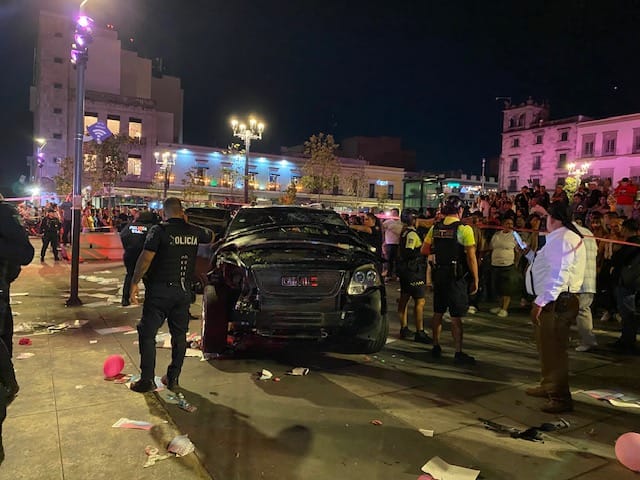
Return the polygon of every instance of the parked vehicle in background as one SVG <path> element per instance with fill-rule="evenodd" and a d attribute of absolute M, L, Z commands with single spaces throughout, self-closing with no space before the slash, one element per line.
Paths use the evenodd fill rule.
<path fill-rule="evenodd" d="M 350 351 L 366 353 L 377 352 L 385 345 L 388 331 L 386 296 L 379 256 L 351 230 L 335 211 L 291 206 L 241 208 L 228 225 L 225 235 L 214 247 L 208 284 L 204 288 L 203 311 L 203 350 L 210 353 L 219 352 L 250 335 L 287 343 L 308 341 L 329 344 L 334 340 L 349 343 Z"/>

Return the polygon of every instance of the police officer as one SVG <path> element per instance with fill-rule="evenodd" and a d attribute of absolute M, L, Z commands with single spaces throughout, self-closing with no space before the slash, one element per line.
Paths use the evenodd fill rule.
<path fill-rule="evenodd" d="M 441 358 L 440 336 L 443 314 L 449 309 L 451 317 L 451 328 L 456 350 L 454 362 L 458 364 L 475 365 L 475 359 L 462 351 L 463 330 L 461 317 L 468 311 L 469 295 L 477 292 L 479 283 L 474 232 L 470 226 L 464 225 L 460 222 L 464 207 L 462 200 L 457 196 L 448 196 L 441 209 L 445 217 L 430 229 L 422 246 L 421 253 L 427 256 L 433 253 L 435 257 L 432 274 L 434 301 L 434 314 L 432 322 L 433 340 L 432 357 Z"/>
<path fill-rule="evenodd" d="M 10 304 L 10 285 L 18 276 L 22 265 L 27 265 L 32 261 L 34 254 L 34 249 L 31 244 L 17 212 L 12 206 L 4 202 L 0 194 L 0 337 L 4 343 L 11 359 L 12 353 L 13 319 Z"/>
<path fill-rule="evenodd" d="M 154 390 L 156 345 L 155 338 L 158 330 L 167 318 L 171 335 L 172 357 L 164 382 L 170 390 L 174 390 L 177 386 L 187 346 L 186 335 L 189 324 L 189 308 L 191 296 L 191 285 L 198 245 L 213 242 L 213 233 L 209 230 L 186 222 L 181 202 L 178 198 L 170 197 L 165 200 L 163 206 L 166 222 L 154 226 L 148 231 L 143 250 L 136 263 L 131 286 L 130 301 L 137 304 L 138 283 L 144 277 L 146 290 L 142 318 L 137 326 L 141 359 L 141 379 L 131 385 L 131 390 L 142 393 Z"/>
<path fill-rule="evenodd" d="M 426 293 L 426 258 L 420 252 L 422 242 L 416 230 L 416 212 L 406 209 L 402 211 L 401 220 L 404 226 L 400 238 L 397 261 L 397 270 L 400 281 L 401 292 L 398 304 L 398 310 L 401 325 L 400 338 L 407 339 L 412 333 L 408 326 L 407 310 L 409 299 L 414 298 L 414 318 L 416 330 L 414 337 L 414 341 L 422 343 L 431 343 L 431 339 L 424 330 L 423 321 L 423 315 Z"/>
<path fill-rule="evenodd" d="M 50 244 L 53 251 L 55 261 L 59 261 L 59 256 L 58 247 L 60 235 L 60 231 L 62 226 L 60 220 L 57 215 L 55 209 L 49 208 L 46 215 L 42 220 L 40 227 L 40 231 L 42 235 L 42 246 L 40 259 L 43 263 L 47 249 Z"/>
<path fill-rule="evenodd" d="M 133 274 L 138 257 L 142 252 L 145 240 L 149 229 L 153 226 L 155 217 L 151 211 L 141 211 L 133 222 L 124 227 L 120 233 L 121 240 L 124 250 L 123 260 L 126 268 L 126 273 L 124 281 L 121 306 L 126 306 L 130 305 L 130 290 Z"/>

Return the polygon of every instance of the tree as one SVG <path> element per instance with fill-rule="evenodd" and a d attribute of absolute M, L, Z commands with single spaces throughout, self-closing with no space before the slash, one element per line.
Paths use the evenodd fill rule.
<path fill-rule="evenodd" d="M 94 195 L 104 191 L 105 186 L 110 188 L 122 180 L 127 173 L 128 167 L 128 154 L 133 144 L 134 139 L 126 135 L 114 135 L 99 143 L 93 141 L 85 143 L 83 151 L 85 158 L 83 172 L 83 184 L 89 184 Z"/>
<path fill-rule="evenodd" d="M 297 193 L 297 188 L 294 183 L 290 183 L 287 188 L 283 195 L 279 199 L 279 203 L 285 205 L 291 205 L 295 204 L 295 201 Z"/>
<path fill-rule="evenodd" d="M 302 167 L 303 175 L 301 179 L 302 185 L 312 193 L 320 194 L 329 189 L 333 188 L 339 184 L 341 165 L 335 154 L 335 150 L 340 146 L 334 142 L 333 136 L 320 133 L 317 135 L 313 135 L 304 143 L 305 153 L 309 158 Z"/>
<path fill-rule="evenodd" d="M 58 174 L 53 178 L 57 194 L 60 196 L 65 196 L 70 193 L 72 193 L 73 187 L 73 182 L 74 160 L 70 157 L 66 157 L 60 162 L 59 167 Z"/>
<path fill-rule="evenodd" d="M 186 171 L 182 183 L 184 187 L 183 192 L 185 201 L 191 201 L 198 195 L 209 193 L 206 188 L 207 179 L 201 176 L 197 167 L 192 167 Z"/>

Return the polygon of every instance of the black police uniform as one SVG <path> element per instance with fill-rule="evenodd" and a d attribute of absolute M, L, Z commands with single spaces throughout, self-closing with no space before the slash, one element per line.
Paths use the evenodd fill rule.
<path fill-rule="evenodd" d="M 5 345 L 11 358 L 12 354 L 13 320 L 10 304 L 10 285 L 18 276 L 20 272 L 20 265 L 28 265 L 34 257 L 34 249 L 30 242 L 27 234 L 20 222 L 20 217 L 17 212 L 12 206 L 0 201 L 0 337 Z"/>
<path fill-rule="evenodd" d="M 59 260 L 58 248 L 60 232 L 62 226 L 60 220 L 56 217 L 49 217 L 48 214 L 42 220 L 40 228 L 40 232 L 42 233 L 42 247 L 40 257 L 43 262 L 47 249 L 50 244 L 54 254 L 55 261 Z"/>
<path fill-rule="evenodd" d="M 153 381 L 155 374 L 156 343 L 154 338 L 166 317 L 171 335 L 172 359 L 167 371 L 167 380 L 170 385 L 176 383 L 182 368 L 187 346 L 186 337 L 189 324 L 189 307 L 191 299 L 191 281 L 194 270 L 198 244 L 210 243 L 213 239 L 213 234 L 210 230 L 190 224 L 182 219 L 172 218 L 166 222 L 152 227 L 149 231 L 143 248 L 156 253 L 144 279 L 145 295 L 142 318 L 137 327 L 139 335 L 139 349 L 141 357 L 141 382 Z"/>
<path fill-rule="evenodd" d="M 145 215 L 146 212 L 142 212 L 137 220 L 124 227 L 120 233 L 121 240 L 124 250 L 123 260 L 126 268 L 126 273 L 124 281 L 122 299 L 122 305 L 126 306 L 130 304 L 130 291 L 133 274 L 137 260 L 143 249 L 148 232 L 155 222 L 153 220 L 153 214 Z"/>
<path fill-rule="evenodd" d="M 418 235 L 417 231 L 415 227 L 405 227 L 402 232 L 399 245 L 397 262 L 398 274 L 400 280 L 401 292 L 410 295 L 413 299 L 425 298 L 426 294 L 426 258 L 420 252 L 420 246 L 417 248 L 407 248 L 407 236 L 412 232 Z"/>
<path fill-rule="evenodd" d="M 432 275 L 434 302 L 434 313 L 444 314 L 448 308 L 452 317 L 462 317 L 468 311 L 468 287 L 467 283 L 468 269 L 464 247 L 457 241 L 457 232 L 461 222 L 455 222 L 446 226 L 442 221 L 434 225 L 432 241 L 432 247 L 435 258 L 435 263 L 432 267 Z"/>

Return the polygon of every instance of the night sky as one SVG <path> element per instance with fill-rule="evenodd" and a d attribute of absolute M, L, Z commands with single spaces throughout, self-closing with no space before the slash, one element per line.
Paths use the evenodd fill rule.
<path fill-rule="evenodd" d="M 278 152 L 281 145 L 297 145 L 318 131 L 334 134 L 338 141 L 347 136 L 402 136 L 405 148 L 416 150 L 418 167 L 432 171 L 461 169 L 469 173 L 480 173 L 481 158 L 499 154 L 502 102 L 494 100 L 498 96 L 512 97 L 518 103 L 529 97 L 550 102 L 552 118 L 581 114 L 597 117 L 640 111 L 640 96 L 637 89 L 640 66 L 635 54 L 640 44 L 640 1 L 622 0 L 612 2 L 579 0 L 520 2 L 507 1 L 299 0 L 90 0 L 87 11 L 100 24 L 114 23 L 124 39 L 134 36 L 136 50 L 144 57 L 163 57 L 167 73 L 181 77 L 185 93 L 184 142 L 224 147 L 232 141 L 228 120 L 233 115 L 257 114 L 267 125 L 265 139 L 255 146 L 255 151 Z M 25 157 L 30 154 L 32 129 L 28 107 L 37 9 L 41 6 L 71 14 L 80 0 L 0 0 L 0 89 L 3 99 L 0 118 L 0 181 L 11 184 L 22 170 L 26 174 Z"/>

